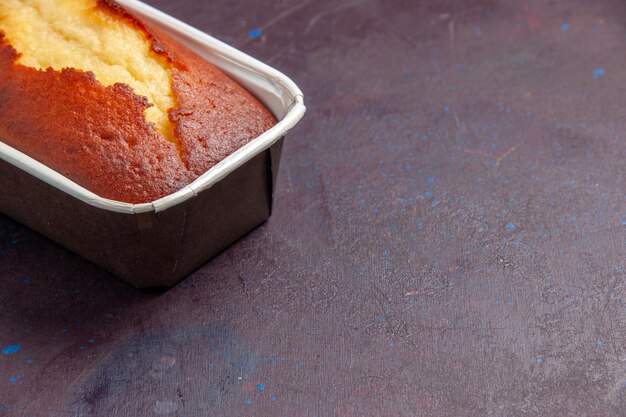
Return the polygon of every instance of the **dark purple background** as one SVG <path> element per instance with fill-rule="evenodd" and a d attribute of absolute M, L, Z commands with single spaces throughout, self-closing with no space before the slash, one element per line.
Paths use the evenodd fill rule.
<path fill-rule="evenodd" d="M 289 74 L 304 91 L 309 113 L 286 139 L 273 218 L 162 296 L 138 292 L 71 253 L 6 218 L 0 218 L 0 349 L 19 344 L 19 351 L 0 354 L 0 416 L 310 416 L 611 416 L 626 415 L 626 317 L 625 288 L 626 222 L 626 5 L 619 0 L 521 1 L 407 1 L 359 0 L 350 1 L 150 0 L 155 6 L 236 46 Z"/>

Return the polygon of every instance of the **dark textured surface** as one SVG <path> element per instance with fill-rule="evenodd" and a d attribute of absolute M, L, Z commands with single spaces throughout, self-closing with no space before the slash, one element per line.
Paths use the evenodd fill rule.
<path fill-rule="evenodd" d="M 3 346 L 20 345 L 18 352 L 0 355 L 0 415 L 53 416 L 444 416 L 611 416 L 626 415 L 625 197 L 626 7 L 622 1 L 394 1 L 373 0 L 298 2 L 152 0 L 161 9 L 238 46 L 289 74 L 304 90 L 309 112 L 285 142 L 273 217 L 266 223 L 167 293 L 154 295 L 137 292 L 76 256 L 4 217 L 0 221 L 0 341 Z"/>

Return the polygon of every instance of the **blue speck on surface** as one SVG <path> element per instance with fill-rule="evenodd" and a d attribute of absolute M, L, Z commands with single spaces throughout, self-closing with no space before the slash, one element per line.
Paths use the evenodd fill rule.
<path fill-rule="evenodd" d="M 569 23 L 565 22 L 561 24 L 561 29 L 564 31 L 568 31 L 570 27 Z"/>
<path fill-rule="evenodd" d="M 299 363 L 300 366 L 304 366 L 305 362 L 304 360 L 300 360 Z"/>
<path fill-rule="evenodd" d="M 626 226 L 626 220 L 622 220 L 621 223 L 622 225 Z"/>
<path fill-rule="evenodd" d="M 249 405 L 253 404 L 253 400 L 251 399 L 246 399 L 246 401 L 245 401 L 247 405 Z"/>
<path fill-rule="evenodd" d="M 422 221 L 418 219 L 416 221 L 416 225 L 418 229 L 419 231 L 420 229 L 420 231 L 424 229 L 424 225 Z"/>
<path fill-rule="evenodd" d="M 5 354 L 12 354 L 18 352 L 21 348 L 21 346 L 17 344 L 13 344 L 15 345 L 8 345 L 2 349 L 2 353 Z"/>
<path fill-rule="evenodd" d="M 7 379 L 11 382 L 16 382 L 17 380 L 17 378 L 15 377 L 10 377 Z"/>
<path fill-rule="evenodd" d="M 260 383 L 256 385 L 256 389 L 259 391 L 264 391 L 265 387 L 264 384 Z"/>
<path fill-rule="evenodd" d="M 209 363 L 207 366 L 207 369 L 211 370 L 214 369 L 214 365 L 213 363 Z"/>
<path fill-rule="evenodd" d="M 428 191 L 425 191 L 424 195 L 428 198 L 432 196 L 432 191 L 430 190 L 426 190 Z"/>
<path fill-rule="evenodd" d="M 271 395 L 270 400 L 272 401 L 276 401 L 277 398 L 276 395 Z"/>
<path fill-rule="evenodd" d="M 25 285 L 30 285 L 31 283 L 31 281 L 29 279 L 25 278 L 22 281 L 22 283 Z"/>
<path fill-rule="evenodd" d="M 516 227 L 515 223 L 510 222 L 506 224 L 506 228 L 510 230 L 514 230 Z"/>
<path fill-rule="evenodd" d="M 506 303 L 508 305 L 512 305 L 513 304 L 512 300 L 507 300 Z"/>
<path fill-rule="evenodd" d="M 538 364 L 542 364 L 543 362 L 543 357 L 541 356 L 537 356 L 535 359 L 536 363 Z"/>
<path fill-rule="evenodd" d="M 427 183 L 428 181 L 429 186 L 433 186 L 435 181 L 435 179 L 432 175 L 431 177 L 427 178 Z"/>
<path fill-rule="evenodd" d="M 361 198 L 359 201 L 359 205 L 362 206 L 364 206 L 366 201 L 365 198 Z"/>
<path fill-rule="evenodd" d="M 94 339 L 88 339 L 88 343 L 92 344 L 96 342 L 95 341 Z"/>
<path fill-rule="evenodd" d="M 23 379 L 23 377 L 24 375 L 20 373 L 20 374 L 17 375 L 17 379 Z"/>
<path fill-rule="evenodd" d="M 83 350 L 87 349 L 87 346 L 80 346 L 80 349 Z"/>
<path fill-rule="evenodd" d="M 278 362 L 274 359 L 271 359 L 271 364 L 275 364 Z"/>
<path fill-rule="evenodd" d="M 600 339 L 597 339 L 596 342 L 597 345 L 604 345 L 604 341 Z"/>
<path fill-rule="evenodd" d="M 449 108 L 448 106 L 444 106 L 443 111 L 445 113 L 449 113 Z"/>
<path fill-rule="evenodd" d="M 383 256 L 386 257 L 390 254 L 389 253 L 387 249 L 386 248 L 383 252 Z"/>
<path fill-rule="evenodd" d="M 593 79 L 595 80 L 599 78 L 599 77 L 604 75 L 605 74 L 605 70 L 600 68 L 597 68 L 593 70 Z"/>
<path fill-rule="evenodd" d="M 383 322 L 387 321 L 386 320 L 385 316 L 382 315 L 378 317 L 378 321 Z"/>
<path fill-rule="evenodd" d="M 27 364 L 33 364 L 33 360 L 32 359 L 28 359 L 24 362 Z"/>
<path fill-rule="evenodd" d="M 262 34 L 262 29 L 258 28 L 257 28 L 250 30 L 248 33 L 249 37 L 254 39 L 260 37 Z"/>
<path fill-rule="evenodd" d="M 61 331 L 65 334 L 66 334 L 70 332 L 70 329 L 69 328 L 65 328 Z"/>

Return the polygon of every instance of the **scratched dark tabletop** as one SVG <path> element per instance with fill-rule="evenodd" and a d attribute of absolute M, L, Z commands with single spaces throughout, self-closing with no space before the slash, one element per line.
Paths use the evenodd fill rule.
<path fill-rule="evenodd" d="M 153 0 L 149 3 L 248 52 L 288 74 L 304 91 L 309 113 L 285 141 L 273 217 L 167 293 L 138 292 L 74 254 L 5 217 L 0 219 L 0 416 L 334 416 L 617 416 L 626 414 L 626 7 L 623 1 L 367 0 L 341 1 Z"/>

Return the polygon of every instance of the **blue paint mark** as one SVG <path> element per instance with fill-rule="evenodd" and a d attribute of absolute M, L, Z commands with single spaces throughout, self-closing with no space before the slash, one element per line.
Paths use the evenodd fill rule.
<path fill-rule="evenodd" d="M 271 395 L 270 400 L 272 401 L 276 401 L 277 398 L 276 395 Z"/>
<path fill-rule="evenodd" d="M 278 362 L 274 359 L 271 359 L 271 364 L 275 364 Z"/>
<path fill-rule="evenodd" d="M 254 39 L 260 37 L 262 34 L 262 29 L 258 28 L 257 28 L 250 30 L 248 33 L 249 37 Z"/>
<path fill-rule="evenodd" d="M 510 222 L 506 224 L 506 228 L 510 230 L 515 230 L 516 226 L 514 223 Z"/>
<path fill-rule="evenodd" d="M 245 401 L 247 405 L 251 405 L 253 404 L 253 400 L 251 399 L 246 399 L 246 401 Z"/>
<path fill-rule="evenodd" d="M 387 249 L 386 248 L 383 252 L 383 256 L 386 257 L 389 255 L 389 254 Z"/>
<path fill-rule="evenodd" d="M 570 27 L 569 23 L 565 22 L 561 24 L 561 29 L 564 31 L 568 31 Z"/>
<path fill-rule="evenodd" d="M 89 338 L 88 343 L 92 344 L 96 342 L 95 341 L 94 339 L 90 339 Z"/>
<path fill-rule="evenodd" d="M 418 229 L 419 231 L 420 229 L 420 231 L 424 229 L 424 225 L 422 221 L 419 219 L 416 220 L 416 225 Z"/>
<path fill-rule="evenodd" d="M 381 322 L 385 322 L 386 320 L 385 316 L 383 315 L 382 315 L 378 317 L 378 321 Z"/>
<path fill-rule="evenodd" d="M 364 206 L 366 201 L 365 198 L 361 198 L 359 201 L 359 205 L 362 206 Z"/>
<path fill-rule="evenodd" d="M 621 223 L 622 225 L 626 226 L 626 220 L 622 220 Z"/>
<path fill-rule="evenodd" d="M 300 366 L 304 366 L 305 362 L 304 360 L 300 360 L 299 363 Z"/>
<path fill-rule="evenodd" d="M 600 68 L 597 68 L 593 70 L 593 79 L 596 80 L 601 76 L 602 76 L 605 74 L 605 70 Z"/>
<path fill-rule="evenodd" d="M 256 385 L 256 389 L 259 391 L 264 391 L 265 387 L 264 384 L 260 383 Z"/>
<path fill-rule="evenodd" d="M 25 278 L 22 281 L 22 283 L 25 285 L 30 285 L 31 283 L 31 281 L 29 279 Z"/>
<path fill-rule="evenodd" d="M 89 347 L 85 346 L 80 346 L 80 349 L 83 350 L 87 349 Z"/>
<path fill-rule="evenodd" d="M 443 112 L 447 114 L 448 112 L 449 114 L 449 108 L 448 106 L 444 106 L 443 111 Z"/>
<path fill-rule="evenodd" d="M 214 364 L 212 363 L 210 363 L 207 365 L 207 369 L 210 370 L 214 369 Z"/>
<path fill-rule="evenodd" d="M 33 364 L 33 360 L 31 359 L 27 359 L 25 362 L 25 363 L 31 365 L 29 364 Z"/>
<path fill-rule="evenodd" d="M 426 190 L 428 191 L 424 191 L 426 192 L 424 193 L 427 198 L 430 198 L 432 195 L 432 191 L 430 190 Z"/>
<path fill-rule="evenodd" d="M 432 187 L 433 186 L 435 181 L 435 177 L 431 176 L 432 177 L 427 178 L 428 185 Z"/>
<path fill-rule="evenodd" d="M 17 381 L 17 378 L 15 377 L 9 377 L 8 380 L 13 383 Z"/>
<path fill-rule="evenodd" d="M 18 352 L 21 348 L 21 346 L 17 344 L 13 345 L 8 345 L 2 349 L 2 353 L 5 354 L 12 354 Z"/>
<path fill-rule="evenodd" d="M 405 163 L 404 167 L 405 171 L 410 172 L 412 171 L 412 164 L 410 163 Z"/>
<path fill-rule="evenodd" d="M 20 373 L 20 374 L 17 375 L 17 379 L 23 379 L 23 377 L 24 375 Z"/>
<path fill-rule="evenodd" d="M 510 306 L 511 305 L 513 304 L 512 300 L 508 300 L 507 299 L 506 304 Z"/>
<path fill-rule="evenodd" d="M 388 344 L 389 347 L 395 347 L 395 343 L 392 341 L 391 340 Z"/>
<path fill-rule="evenodd" d="M 65 334 L 67 334 L 71 331 L 70 330 L 69 328 L 65 328 L 61 331 Z"/>
<path fill-rule="evenodd" d="M 604 345 L 604 341 L 600 339 L 597 339 L 596 342 L 597 345 Z"/>
<path fill-rule="evenodd" d="M 543 362 L 543 357 L 541 356 L 537 356 L 535 360 L 537 364 L 542 364 Z"/>

